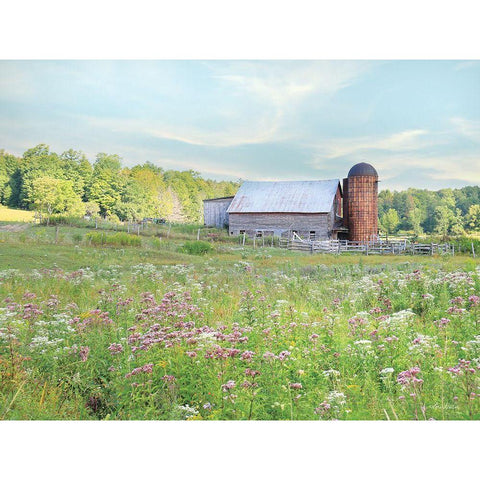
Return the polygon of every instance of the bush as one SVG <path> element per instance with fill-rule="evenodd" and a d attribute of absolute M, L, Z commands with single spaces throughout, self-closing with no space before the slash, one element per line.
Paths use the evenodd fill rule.
<path fill-rule="evenodd" d="M 181 252 L 193 255 L 203 255 L 212 251 L 213 251 L 213 247 L 210 243 L 203 241 L 187 241 L 180 249 Z"/>
<path fill-rule="evenodd" d="M 79 233 L 74 233 L 72 236 L 72 238 L 75 243 L 79 243 L 81 242 L 83 238 L 83 234 Z"/>
<path fill-rule="evenodd" d="M 109 234 L 102 232 L 88 232 L 85 237 L 87 241 L 94 245 L 106 245 L 129 246 L 141 246 L 141 237 L 122 232 L 118 232 L 114 234 Z"/>

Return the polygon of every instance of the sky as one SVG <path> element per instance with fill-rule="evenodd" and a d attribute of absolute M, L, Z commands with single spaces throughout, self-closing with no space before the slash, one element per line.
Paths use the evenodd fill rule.
<path fill-rule="evenodd" d="M 436 189 L 480 184 L 480 61 L 425 61 L 421 60 L 363 61 L 283 61 L 119 60 L 75 61 L 3 60 L 0 64 L 0 148 L 17 155 L 40 143 L 45 143 L 54 151 L 60 153 L 71 148 L 83 151 L 92 162 L 98 152 L 120 154 L 125 167 L 149 161 L 165 169 L 196 170 L 206 177 L 221 180 L 314 180 L 346 177 L 350 166 L 362 161 L 370 163 L 378 170 L 381 189 L 429 188 Z"/>

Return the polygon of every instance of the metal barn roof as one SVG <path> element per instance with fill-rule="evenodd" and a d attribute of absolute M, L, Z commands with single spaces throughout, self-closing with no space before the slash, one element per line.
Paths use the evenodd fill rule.
<path fill-rule="evenodd" d="M 242 184 L 226 212 L 231 213 L 325 213 L 331 210 L 335 194 L 339 185 L 339 179 L 332 180 L 308 181 L 280 181 L 276 182 L 262 181 L 247 181 Z"/>

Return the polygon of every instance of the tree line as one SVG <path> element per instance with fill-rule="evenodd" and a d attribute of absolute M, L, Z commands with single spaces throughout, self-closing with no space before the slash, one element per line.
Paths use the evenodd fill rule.
<path fill-rule="evenodd" d="M 187 171 L 165 170 L 149 162 L 131 167 L 122 167 L 121 158 L 116 154 L 98 153 L 92 164 L 82 152 L 70 149 L 60 154 L 51 151 L 48 145 L 40 144 L 24 152 L 20 158 L 0 150 L 0 204 L 10 207 L 38 211 L 48 216 L 55 214 L 74 216 L 87 215 L 91 217 L 101 216 L 115 220 L 140 220 L 147 217 L 164 218 L 172 221 L 197 223 L 202 221 L 203 199 L 235 195 L 241 182 L 211 180 L 202 178 L 199 173 L 192 170 Z M 468 186 L 458 189 L 445 189 L 437 191 L 410 189 L 401 192 L 386 190 L 381 191 L 378 196 L 380 228 L 384 233 L 392 234 L 400 230 L 413 232 L 416 236 L 435 233 L 443 236 L 463 234 L 467 231 L 480 232 L 480 186 Z"/>
<path fill-rule="evenodd" d="M 462 235 L 468 232 L 480 232 L 480 186 L 467 186 L 459 189 L 448 188 L 436 191 L 409 188 L 401 192 L 386 190 L 381 191 L 378 198 L 380 227 L 383 232 L 389 234 L 395 233 L 400 230 L 412 232 L 417 237 L 425 233 L 430 234 L 437 234 L 445 238 L 452 235 Z"/>
<path fill-rule="evenodd" d="M 203 212 L 202 199 L 234 195 L 239 186 L 239 182 L 217 181 L 202 178 L 199 173 L 192 170 L 187 171 L 165 170 L 149 162 L 131 167 L 122 167 L 121 158 L 116 154 L 98 153 L 92 164 L 83 153 L 71 149 L 60 154 L 51 151 L 48 145 L 40 144 L 24 152 L 20 158 L 0 150 L 0 204 L 10 207 L 38 211 L 48 216 L 55 214 L 74 216 L 87 215 L 91 217 L 100 216 L 113 220 L 134 221 L 146 218 L 164 218 L 172 221 L 185 222 L 201 222 Z"/>

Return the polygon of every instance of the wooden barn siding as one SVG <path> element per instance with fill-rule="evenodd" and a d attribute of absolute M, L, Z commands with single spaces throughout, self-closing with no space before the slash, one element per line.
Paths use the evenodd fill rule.
<path fill-rule="evenodd" d="M 239 235 L 241 230 L 245 230 L 248 235 L 252 235 L 258 230 L 262 230 L 273 231 L 275 235 L 279 235 L 289 230 L 297 230 L 300 236 L 304 236 L 308 238 L 310 231 L 316 231 L 316 239 L 326 239 L 331 237 L 333 225 L 333 205 L 332 212 L 328 213 L 309 214 L 291 213 L 231 213 L 229 216 L 229 230 L 231 235 Z"/>
<path fill-rule="evenodd" d="M 207 201 L 204 202 L 204 224 L 207 226 L 221 228 L 225 227 L 228 223 L 229 220 L 227 210 L 233 198 L 228 199 L 217 200 Z"/>

